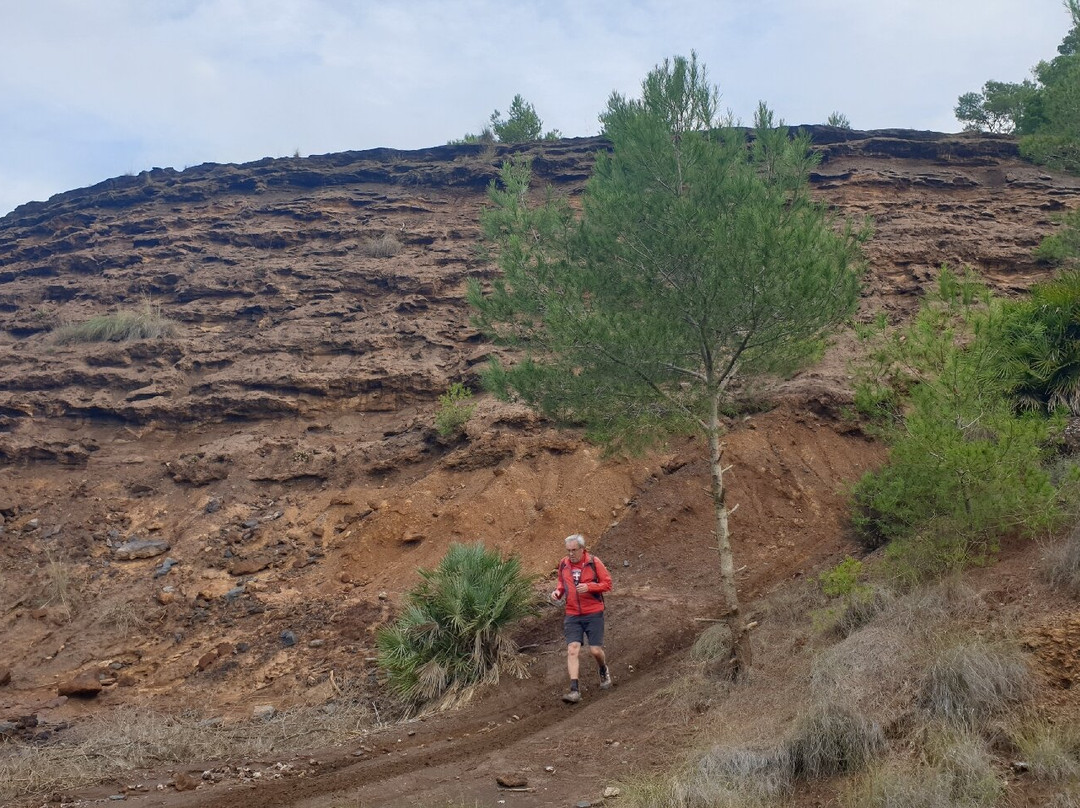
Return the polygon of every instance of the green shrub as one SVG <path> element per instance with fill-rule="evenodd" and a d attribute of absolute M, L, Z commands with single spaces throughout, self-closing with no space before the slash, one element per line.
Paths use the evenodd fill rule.
<path fill-rule="evenodd" d="M 1030 135 L 1022 138 L 1019 146 L 1021 155 L 1032 162 L 1048 166 L 1057 170 L 1073 173 L 1080 173 L 1080 140 L 1073 136 L 1052 134 Z"/>
<path fill-rule="evenodd" d="M 1036 249 L 1035 254 L 1039 260 L 1068 265 L 1080 263 L 1080 208 L 1061 215 L 1059 220 L 1062 225 L 1060 229 L 1044 238 Z"/>
<path fill-rule="evenodd" d="M 904 551 L 920 562 L 911 568 L 948 570 L 993 552 L 1000 536 L 1012 533 L 1034 535 L 1054 526 L 1063 515 L 1058 495 L 1044 466 L 1050 436 L 1061 424 L 1032 413 L 1019 415 L 1011 392 L 1017 378 L 1017 366 L 1001 362 L 1007 350 L 1009 311 L 969 275 L 960 275 L 944 267 L 936 294 L 928 297 L 912 326 L 886 334 L 864 369 L 861 381 L 867 400 L 883 402 L 904 417 L 882 429 L 892 448 L 887 466 L 865 475 L 852 489 L 853 520 L 862 544 L 869 550 L 899 540 L 909 542 Z M 892 403 L 884 391 L 891 390 L 898 403 Z"/>
<path fill-rule="evenodd" d="M 96 316 L 79 323 L 69 323 L 61 326 L 52 332 L 53 341 L 64 344 L 147 339 L 157 339 L 174 335 L 177 329 L 176 324 L 162 315 L 159 307 L 147 302 L 134 309 L 119 309 L 112 314 Z"/>
<path fill-rule="evenodd" d="M 438 433 L 444 437 L 449 437 L 460 431 L 471 417 L 475 409 L 475 404 L 471 403 L 473 396 L 472 392 L 462 384 L 456 382 L 451 384 L 447 391 L 439 397 L 439 403 L 435 416 L 435 427 Z"/>
<path fill-rule="evenodd" d="M 854 772 L 864 768 L 884 749 L 885 741 L 881 727 L 875 722 L 845 707 L 838 705 L 818 706 L 798 721 L 787 744 L 795 776 L 812 779 Z"/>
<path fill-rule="evenodd" d="M 858 582 L 862 571 L 862 562 L 849 557 L 834 568 L 821 574 L 818 580 L 823 594 L 835 600 L 833 604 L 813 612 L 812 617 L 814 624 L 819 630 L 838 634 L 845 637 L 871 620 L 881 609 L 889 597 L 885 592 L 871 585 Z"/>
<path fill-rule="evenodd" d="M 476 685 L 497 682 L 502 671 L 521 677 L 527 673 L 508 632 L 517 621 L 535 611 L 534 578 L 523 574 L 518 557 L 503 558 L 479 542 L 469 545 L 453 543 L 435 570 L 419 570 L 423 582 L 408 593 L 405 610 L 395 623 L 377 635 L 378 659 L 392 692 L 413 706 L 440 700 L 443 707 L 468 702 Z"/>
<path fill-rule="evenodd" d="M 959 726 L 975 726 L 1028 697 L 1031 686 L 1031 674 L 1025 662 L 1018 652 L 1010 648 L 976 640 L 962 642 L 946 648 L 935 657 L 920 681 L 919 703 L 930 715 Z"/>
<path fill-rule="evenodd" d="M 1042 417 L 1016 417 L 1008 401 L 986 402 L 978 412 L 955 413 L 945 406 L 935 390 L 921 386 L 912 392 L 911 407 L 902 431 L 895 433 L 888 465 L 866 475 L 854 486 L 855 524 L 864 546 L 873 549 L 895 539 L 908 538 L 934 527 L 935 522 L 963 541 L 981 540 L 988 547 L 996 537 L 1012 531 L 1032 534 L 1051 525 L 1060 517 L 1056 493 L 1043 466 L 1050 426 Z"/>

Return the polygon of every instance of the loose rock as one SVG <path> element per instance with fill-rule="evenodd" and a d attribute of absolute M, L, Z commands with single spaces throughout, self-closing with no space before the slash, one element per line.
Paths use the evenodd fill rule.
<path fill-rule="evenodd" d="M 231 575 L 238 576 L 251 575 L 264 569 L 272 564 L 272 559 L 268 556 L 256 556 L 248 559 L 234 559 L 228 566 L 228 571 Z"/>
<path fill-rule="evenodd" d="M 96 673 L 87 671 L 57 685 L 58 696 L 63 696 L 83 698 L 94 698 L 102 691 L 102 685 Z"/>
<path fill-rule="evenodd" d="M 524 788 L 528 786 L 528 782 L 526 777 L 520 774 L 514 773 L 504 774 L 496 776 L 496 781 L 499 786 L 505 788 Z"/>
<path fill-rule="evenodd" d="M 253 708 L 253 712 L 252 714 L 254 719 L 267 720 L 273 718 L 276 714 L 276 709 L 271 705 L 260 705 Z"/>
<path fill-rule="evenodd" d="M 5 686 L 10 683 L 12 678 L 10 669 L 2 667 L 0 667 L 0 686 Z"/>
<path fill-rule="evenodd" d="M 155 569 L 153 575 L 154 578 L 159 578 L 169 573 L 170 570 L 179 562 L 175 559 L 171 557 L 167 557 L 160 566 Z"/>
<path fill-rule="evenodd" d="M 173 776 L 173 785 L 176 791 L 180 792 L 193 790 L 198 787 L 201 781 L 196 779 L 186 772 L 176 772 Z"/>
<path fill-rule="evenodd" d="M 166 553 L 170 548 L 170 543 L 159 540 L 132 539 L 114 548 L 113 553 L 114 557 L 119 560 L 131 560 L 154 557 Z"/>

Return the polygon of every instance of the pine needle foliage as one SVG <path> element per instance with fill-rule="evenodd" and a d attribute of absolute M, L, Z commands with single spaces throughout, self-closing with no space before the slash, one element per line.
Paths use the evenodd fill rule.
<path fill-rule="evenodd" d="M 407 594 L 407 605 L 397 621 L 377 635 L 378 659 L 392 692 L 414 707 L 437 702 L 441 709 L 468 702 L 476 685 L 497 683 L 502 672 L 523 678 L 527 673 L 508 631 L 521 619 L 535 612 L 534 578 L 523 573 L 518 556 L 504 557 L 479 542 L 469 544 L 452 543 L 435 570 L 419 570 L 422 582 Z"/>
<path fill-rule="evenodd" d="M 815 163 L 807 135 L 790 136 L 786 127 L 769 128 L 771 113 L 763 115 L 748 141 L 746 132 L 717 124 L 718 91 L 708 81 L 705 69 L 693 55 L 663 62 L 644 79 L 640 100 L 612 94 L 601 120 L 613 151 L 599 154 L 579 212 L 565 200 L 549 197 L 542 205 L 529 202 L 530 169 L 527 163 L 505 163 L 483 222 L 487 238 L 496 245 L 503 276 L 486 291 L 477 281 L 469 289 L 479 325 L 492 339 L 520 348 L 522 359 L 511 367 L 496 363 L 487 370 L 484 382 L 501 397 L 516 396 L 560 421 L 584 426 L 591 437 L 613 449 L 635 449 L 671 432 L 700 431 L 709 439 L 721 587 L 741 669 L 748 649 L 738 616 L 723 477 L 723 413 L 734 404 L 738 385 L 763 375 L 790 373 L 820 354 L 826 335 L 853 312 L 857 297 L 863 229 L 837 221 L 811 197 L 808 177 Z"/>
<path fill-rule="evenodd" d="M 895 420 L 883 430 L 892 447 L 888 465 L 863 477 L 854 488 L 854 522 L 868 550 L 899 539 L 910 543 L 890 549 L 894 557 L 908 550 L 923 557 L 909 570 L 916 579 L 936 576 L 994 550 L 999 537 L 1009 533 L 1033 535 L 1057 525 L 1062 516 L 1061 502 L 1044 466 L 1050 436 L 1061 424 L 1037 414 L 1019 414 L 1010 393 L 1017 373 L 1002 362 L 1010 349 L 1003 337 L 1007 315 L 982 284 L 943 267 L 937 293 L 928 297 L 913 324 L 889 334 L 870 365 L 870 384 L 886 386 L 896 395 Z"/>

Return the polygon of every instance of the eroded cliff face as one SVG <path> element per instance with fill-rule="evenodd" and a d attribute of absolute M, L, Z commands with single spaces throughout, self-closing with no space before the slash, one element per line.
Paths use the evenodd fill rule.
<path fill-rule="evenodd" d="M 301 416 L 341 410 L 389 413 L 432 401 L 452 380 L 472 380 L 472 368 L 487 355 L 462 300 L 467 277 L 489 278 L 494 268 L 478 258 L 478 216 L 499 161 L 511 150 L 450 146 L 414 152 L 384 150 L 146 172 L 23 206 L 0 221 L 0 368 L 1 458 L 54 457 L 68 463 L 86 458 L 62 437 L 48 436 L 53 419 L 129 424 L 195 424 Z M 943 263 L 972 266 L 1000 289 L 1019 290 L 1044 273 L 1030 252 L 1052 225 L 1051 214 L 1077 202 L 1080 183 L 1018 161 L 1014 142 L 1007 138 L 895 131 L 860 133 L 818 128 L 812 133 L 823 160 L 812 180 L 818 194 L 844 216 L 871 216 L 876 233 L 867 250 L 872 269 L 867 293 L 875 305 L 900 308 Z M 147 299 L 182 326 L 175 337 L 154 341 L 65 346 L 50 343 L 50 328 Z M 538 182 L 570 194 L 580 192 L 601 139 L 578 139 L 529 148 Z M 395 255 L 383 256 L 386 239 L 401 246 Z"/>
<path fill-rule="evenodd" d="M 489 280 L 497 270 L 478 252 L 479 215 L 501 158 L 515 151 L 531 155 L 536 179 L 561 193 L 580 194 L 601 139 L 577 139 L 516 148 L 446 147 L 410 152 L 383 150 L 145 172 L 23 206 L 0 220 L 0 622 L 16 688 L 0 708 L 39 707 L 44 720 L 75 708 L 51 703 L 57 680 L 88 672 L 106 682 L 103 699 L 125 700 L 124 687 L 179 700 L 196 693 L 212 705 L 250 705 L 252 699 L 316 700 L 327 692 L 329 671 L 365 667 L 374 631 L 421 567 L 435 564 L 449 541 L 479 539 L 522 554 L 529 570 L 547 571 L 563 534 L 582 530 L 627 560 L 623 578 L 667 610 L 665 580 L 682 600 L 713 597 L 710 549 L 688 551 L 681 564 L 649 563 L 650 547 L 670 532 L 708 535 L 709 517 L 694 443 L 638 460 L 612 461 L 518 407 L 482 400 L 465 436 L 447 442 L 432 429 L 437 397 L 455 380 L 476 386 L 476 370 L 492 351 L 470 324 L 464 296 L 467 279 Z M 1031 254 L 1059 211 L 1080 205 L 1080 181 L 1021 162 L 1010 138 L 902 131 L 850 132 L 819 128 L 812 133 L 823 160 L 812 177 L 815 193 L 841 215 L 873 218 L 862 316 L 905 314 L 941 265 L 970 266 L 1006 293 L 1047 275 Z M 881 458 L 881 449 L 828 418 L 849 391 L 841 356 L 792 383 L 786 406 L 731 435 L 731 455 L 747 469 L 733 479 L 733 497 L 746 503 L 734 520 L 747 596 L 842 551 L 843 486 Z M 58 345 L 51 329 L 146 300 L 179 325 L 173 337 L 128 342 Z M 125 556 L 130 541 L 158 542 L 148 555 Z M 71 597 L 57 595 L 55 577 L 70 572 Z M 115 617 L 127 609 L 142 617 L 135 631 Z M 296 650 L 279 639 L 287 630 L 300 636 Z"/>

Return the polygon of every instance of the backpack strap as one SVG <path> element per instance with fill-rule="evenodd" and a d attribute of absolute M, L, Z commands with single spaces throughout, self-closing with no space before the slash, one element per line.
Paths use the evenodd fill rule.
<path fill-rule="evenodd" d="M 596 563 L 595 556 L 589 553 L 586 565 L 592 567 L 594 578 L 594 582 L 599 582 L 599 578 Z M 595 593 L 589 593 L 598 598 L 603 604 L 604 600 L 604 596 L 602 592 L 597 592 Z"/>

